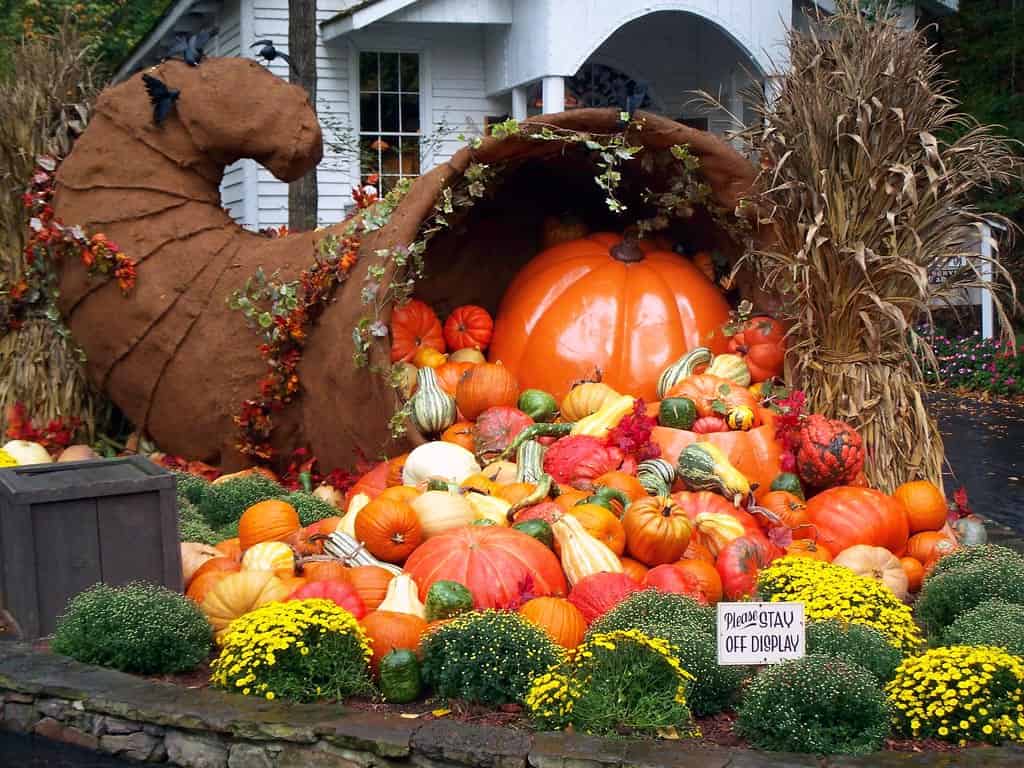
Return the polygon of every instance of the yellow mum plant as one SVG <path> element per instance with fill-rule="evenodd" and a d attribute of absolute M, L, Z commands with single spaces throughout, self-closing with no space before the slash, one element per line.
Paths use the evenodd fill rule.
<path fill-rule="evenodd" d="M 1024 741 L 1024 659 L 991 646 L 951 646 L 932 649 L 920 655 L 905 659 L 898 668 L 895 677 L 886 687 L 895 727 L 904 734 L 915 738 L 934 737 L 964 745 L 971 741 L 982 741 L 996 744 L 1006 741 Z"/>
<path fill-rule="evenodd" d="M 667 640 L 649 636 L 635 629 L 625 629 L 592 635 L 587 641 L 569 652 L 567 660 L 534 679 L 525 700 L 527 710 L 539 726 L 548 729 L 561 729 L 571 724 L 576 730 L 588 733 L 621 733 L 623 728 L 638 733 L 656 733 L 675 728 L 678 735 L 700 735 L 692 725 L 687 699 L 688 686 L 695 678 L 682 666 Z"/>
<path fill-rule="evenodd" d="M 905 652 L 917 649 L 923 642 L 921 631 L 914 621 L 910 608 L 904 604 L 886 587 L 876 580 L 858 575 L 847 568 L 809 558 L 785 557 L 775 561 L 767 568 L 761 571 L 758 578 L 758 592 L 762 599 L 774 602 L 804 602 L 807 621 L 831 619 L 873 627 L 882 633 L 893 646 Z"/>
<path fill-rule="evenodd" d="M 17 465 L 17 461 L 6 451 L 0 449 L 0 468 L 15 466 Z"/>
<path fill-rule="evenodd" d="M 310 701 L 322 698 L 340 699 L 350 695 L 373 692 L 369 664 L 372 654 L 370 643 L 361 626 L 352 614 L 327 599 L 310 599 L 270 603 L 246 614 L 232 622 L 222 642 L 221 652 L 212 665 L 211 683 L 220 688 L 273 700 L 279 698 L 295 701 Z"/>

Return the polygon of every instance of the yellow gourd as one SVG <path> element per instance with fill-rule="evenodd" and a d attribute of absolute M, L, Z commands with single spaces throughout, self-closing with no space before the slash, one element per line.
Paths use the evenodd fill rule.
<path fill-rule="evenodd" d="M 571 431 L 570 435 L 587 435 L 602 439 L 627 415 L 633 412 L 636 400 L 632 396 L 624 395 L 608 401 L 596 412 L 575 422 Z"/>
<path fill-rule="evenodd" d="M 275 571 L 294 568 L 295 557 L 294 552 L 290 546 L 282 542 L 274 541 L 256 543 L 246 550 L 241 563 L 241 570 L 246 571 Z"/>
<path fill-rule="evenodd" d="M 404 573 L 396 576 L 389 582 L 385 598 L 378 607 L 377 611 L 388 611 L 413 615 L 425 620 L 425 607 L 419 598 L 417 585 L 410 575 Z"/>
<path fill-rule="evenodd" d="M 510 503 L 504 499 L 494 496 L 470 492 L 465 497 L 473 509 L 477 520 L 488 520 L 499 526 L 508 526 L 508 512 L 511 507 Z"/>
<path fill-rule="evenodd" d="M 610 548 L 587 532 L 578 519 L 570 515 L 564 515 L 551 525 L 554 537 L 559 546 L 562 566 L 570 585 L 574 585 L 587 576 L 602 572 L 623 573 L 622 563 Z"/>

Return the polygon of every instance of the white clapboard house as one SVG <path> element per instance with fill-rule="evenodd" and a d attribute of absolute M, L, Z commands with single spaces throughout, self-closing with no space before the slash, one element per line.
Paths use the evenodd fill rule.
<path fill-rule="evenodd" d="M 733 127 L 727 113 L 707 114 L 693 101 L 694 90 L 713 92 L 733 114 L 743 114 L 742 94 L 749 86 L 769 87 L 771 76 L 787 66 L 784 39 L 788 28 L 806 26 L 813 4 L 831 11 L 831 0 L 594 0 L 317 0 L 318 111 L 325 128 L 326 156 L 319 170 L 319 220 L 326 225 L 340 220 L 351 203 L 351 186 L 372 173 L 380 173 L 385 189 L 399 177 L 414 176 L 449 157 L 467 137 L 482 134 L 492 122 L 583 106 L 622 106 L 629 93 L 647 109 L 720 133 Z M 254 57 L 256 40 L 269 39 L 283 52 L 288 51 L 288 0 L 176 0 L 124 63 L 117 76 L 122 79 L 159 61 L 178 34 L 215 27 L 220 31 L 207 50 L 212 55 Z M 222 187 L 223 202 L 237 221 L 250 228 L 275 227 L 288 222 L 287 186 L 248 159 L 228 168 Z M 955 10 L 958 0 L 919 0 L 903 4 L 906 23 Z M 287 79 L 288 66 L 279 59 L 271 64 L 274 72 Z"/>

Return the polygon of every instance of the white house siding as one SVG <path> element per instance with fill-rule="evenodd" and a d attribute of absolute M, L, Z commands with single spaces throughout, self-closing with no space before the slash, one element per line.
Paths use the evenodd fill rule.
<path fill-rule="evenodd" d="M 241 17 L 240 10 L 243 0 L 224 0 L 217 25 L 219 30 L 215 43 L 216 56 L 238 56 L 241 52 Z M 225 170 L 221 185 L 221 197 L 223 205 L 237 222 L 245 222 L 245 161 L 238 161 Z"/>
<path fill-rule="evenodd" d="M 349 109 L 349 87 L 351 78 L 347 50 L 342 46 L 326 47 L 318 36 L 316 59 L 317 63 L 317 107 L 323 121 L 351 127 Z M 322 224 L 330 224 L 340 220 L 351 199 L 351 188 L 348 158 L 340 158 L 330 148 L 325 146 L 325 157 L 318 169 L 319 197 L 318 217 Z M 271 39 L 279 50 L 288 52 L 288 0 L 241 0 L 252 3 L 253 40 Z M 258 203 L 258 228 L 277 227 L 288 223 L 288 186 L 261 167 L 257 171 Z M 317 22 L 330 18 L 350 4 L 344 0 L 317 0 Z M 288 79 L 288 65 L 282 61 L 271 63 L 271 69 L 282 78 Z M 325 144 L 333 138 L 325 125 Z"/>

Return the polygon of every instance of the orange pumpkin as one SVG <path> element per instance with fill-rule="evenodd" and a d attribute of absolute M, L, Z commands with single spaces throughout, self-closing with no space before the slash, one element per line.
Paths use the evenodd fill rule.
<path fill-rule="evenodd" d="M 408 457 L 409 453 L 405 453 L 391 459 L 387 462 L 386 485 L 388 487 L 398 486 L 402 485 L 402 475 L 405 462 Z"/>
<path fill-rule="evenodd" d="M 473 434 L 473 423 L 468 421 L 458 421 L 443 432 L 441 437 L 442 441 L 453 443 L 460 446 L 471 452 L 474 451 L 475 445 Z"/>
<path fill-rule="evenodd" d="M 353 586 L 365 605 L 367 611 L 375 611 L 385 598 L 388 586 L 394 577 L 393 573 L 386 569 L 375 565 L 351 567 L 345 579 Z"/>
<path fill-rule="evenodd" d="M 796 539 L 785 549 L 786 555 L 792 556 L 804 557 L 825 562 L 831 562 L 833 558 L 832 553 L 824 546 L 811 539 Z"/>
<path fill-rule="evenodd" d="M 785 491 L 772 491 L 763 495 L 758 502 L 758 506 L 764 508 L 776 518 L 780 524 L 793 530 L 798 534 L 806 534 L 810 532 L 806 510 L 806 502 L 793 494 Z"/>
<path fill-rule="evenodd" d="M 692 254 L 691 258 L 694 264 L 710 281 L 714 282 L 716 278 L 716 271 L 712 256 L 708 251 L 698 251 Z"/>
<path fill-rule="evenodd" d="M 419 496 L 421 492 L 417 488 L 409 486 L 398 485 L 389 487 L 382 492 L 375 500 L 390 500 L 395 501 L 410 502 Z"/>
<path fill-rule="evenodd" d="M 645 575 L 649 570 L 647 566 L 634 559 L 627 557 L 622 557 L 620 560 L 624 573 L 632 578 L 639 583 L 643 583 Z"/>
<path fill-rule="evenodd" d="M 743 357 L 746 363 L 753 382 L 760 382 L 781 375 L 783 371 L 786 349 L 786 330 L 782 323 L 768 316 L 755 316 L 746 321 L 740 331 L 729 340 L 729 350 Z"/>
<path fill-rule="evenodd" d="M 406 304 L 393 307 L 391 319 L 391 333 L 392 339 L 391 358 L 392 362 L 403 361 L 411 361 L 421 347 L 430 347 L 443 353 L 446 349 L 441 324 L 436 314 L 428 305 L 418 299 L 411 299 Z"/>
<path fill-rule="evenodd" d="M 906 554 L 927 565 L 955 551 L 958 546 L 955 536 L 948 534 L 944 531 L 923 531 L 912 536 L 907 540 Z"/>
<path fill-rule="evenodd" d="M 268 500 L 257 503 L 244 511 L 238 525 L 240 547 L 244 551 L 261 542 L 284 541 L 292 536 L 302 527 L 296 509 L 286 502 L 278 500 Z"/>
<path fill-rule="evenodd" d="M 666 392 L 666 398 L 677 397 L 690 399 L 695 405 L 699 417 L 720 416 L 723 405 L 728 412 L 739 407 L 748 407 L 755 416 L 753 427 L 760 425 L 760 410 L 756 398 L 747 388 L 727 379 L 711 374 L 704 373 L 688 376 L 677 383 Z"/>
<path fill-rule="evenodd" d="M 393 563 L 402 563 L 423 540 L 423 534 L 416 511 L 407 502 L 378 497 L 361 510 L 355 520 L 355 530 L 356 538 L 363 543 L 371 554 L 381 560 Z"/>
<path fill-rule="evenodd" d="M 227 573 L 236 572 L 241 569 L 240 563 L 233 558 L 225 556 L 210 559 L 203 563 L 194 573 L 192 577 L 192 581 L 207 573 L 216 572 L 223 572 Z"/>
<path fill-rule="evenodd" d="M 453 362 L 449 361 L 435 368 L 435 374 L 439 384 L 444 392 L 454 397 L 456 394 L 458 384 L 464 374 L 474 367 L 474 363 L 462 362 Z"/>
<path fill-rule="evenodd" d="M 568 649 L 574 648 L 582 642 L 587 628 L 587 622 L 581 611 L 573 604 L 564 598 L 546 596 L 532 599 L 519 608 L 519 613 L 532 623 L 545 631 L 554 643 Z"/>
<path fill-rule="evenodd" d="M 370 470 L 362 475 L 351 488 L 347 491 L 345 495 L 343 508 L 347 509 L 352 499 L 358 494 L 362 494 L 372 499 L 379 495 L 388 485 L 390 462 L 384 461 L 379 463 Z M 399 483 L 401 482 L 399 473 Z"/>
<path fill-rule="evenodd" d="M 444 326 L 444 337 L 449 348 L 453 350 L 468 348 L 481 350 L 486 349 L 491 340 L 493 329 L 493 320 L 488 312 L 484 308 L 474 305 L 463 305 L 453 310 L 447 319 Z"/>
<path fill-rule="evenodd" d="M 214 547 L 225 554 L 225 556 L 230 557 L 240 562 L 242 556 L 242 552 L 238 536 L 221 541 Z"/>
<path fill-rule="evenodd" d="M 708 548 L 695 537 L 691 537 L 690 541 L 683 555 L 683 560 L 700 560 L 711 564 L 715 564 L 715 556 Z"/>
<path fill-rule="evenodd" d="M 456 390 L 456 402 L 459 410 L 465 418 L 472 421 L 489 408 L 497 406 L 516 407 L 519 395 L 519 385 L 516 377 L 504 364 L 484 363 L 472 367 L 459 381 Z"/>
<path fill-rule="evenodd" d="M 681 558 L 686 550 L 693 532 L 693 525 L 684 511 L 670 497 L 648 497 L 632 503 L 625 512 L 623 523 L 630 556 L 649 566 L 671 563 Z"/>
<path fill-rule="evenodd" d="M 726 351 L 727 343 L 719 328 L 728 320 L 729 306 L 717 288 L 687 259 L 648 242 L 624 241 L 620 235 L 600 233 L 558 245 L 541 253 L 521 270 L 507 290 L 497 316 L 489 359 L 503 361 L 520 380 L 524 388 L 542 389 L 561 401 L 574 382 L 586 379 L 600 368 L 607 385 L 650 401 L 656 399 L 656 383 L 663 370 L 692 348 L 705 345 L 717 353 Z"/>
<path fill-rule="evenodd" d="M 197 604 L 201 604 L 211 589 L 221 580 L 235 571 L 217 570 L 212 570 L 205 573 L 195 575 L 189 585 L 186 596 Z"/>
<path fill-rule="evenodd" d="M 699 582 L 701 590 L 707 598 L 708 604 L 714 604 L 720 601 L 723 595 L 723 587 L 721 577 L 713 563 L 702 559 L 683 559 L 673 563 L 676 567 L 693 577 Z"/>
<path fill-rule="evenodd" d="M 416 368 L 436 368 L 445 363 L 447 358 L 445 354 L 429 346 L 421 346 L 414 355 L 412 362 Z"/>
<path fill-rule="evenodd" d="M 924 531 L 938 531 L 946 523 L 948 512 L 947 504 L 943 492 L 932 483 L 926 480 L 920 480 L 902 484 L 892 495 L 902 501 L 907 510 L 909 529 L 912 534 Z"/>
<path fill-rule="evenodd" d="M 626 534 L 623 524 L 614 513 L 602 506 L 595 504 L 583 504 L 572 507 L 568 512 L 579 521 L 585 530 L 619 556 L 623 554 L 626 544 Z"/>
<path fill-rule="evenodd" d="M 906 510 L 900 501 L 877 490 L 851 486 L 839 486 L 819 493 L 809 500 L 807 506 L 808 521 L 816 527 L 818 541 L 826 546 L 831 552 L 840 553 L 855 545 L 861 544 L 884 548 L 897 555 L 902 554 L 907 546 L 908 530 Z"/>
<path fill-rule="evenodd" d="M 378 671 L 381 659 L 391 651 L 397 649 L 417 650 L 422 636 L 427 627 L 427 623 L 424 619 L 411 614 L 374 610 L 363 617 L 360 621 L 371 643 L 373 654 L 371 664 L 374 674 Z"/>
<path fill-rule="evenodd" d="M 517 483 L 505 484 L 498 486 L 493 495 L 506 501 L 514 505 L 531 494 L 536 490 L 536 486 L 531 483 Z"/>
<path fill-rule="evenodd" d="M 341 561 L 314 561 L 302 564 L 302 572 L 306 579 L 311 582 L 320 581 L 331 581 L 335 580 L 348 582 L 351 569 L 346 567 Z"/>
<path fill-rule="evenodd" d="M 631 502 L 647 496 L 647 492 L 635 475 L 616 470 L 604 474 L 596 478 L 594 482 L 595 487 L 603 486 L 613 488 L 623 493 Z"/>
<path fill-rule="evenodd" d="M 586 492 L 567 486 L 560 486 L 560 494 L 555 500 L 556 504 L 565 511 L 569 511 L 580 501 L 590 495 Z"/>
<path fill-rule="evenodd" d="M 919 591 L 922 585 L 925 573 L 925 569 L 922 563 L 914 557 L 904 557 L 900 559 L 900 563 L 907 577 L 908 583 L 908 591 L 913 592 Z"/>

